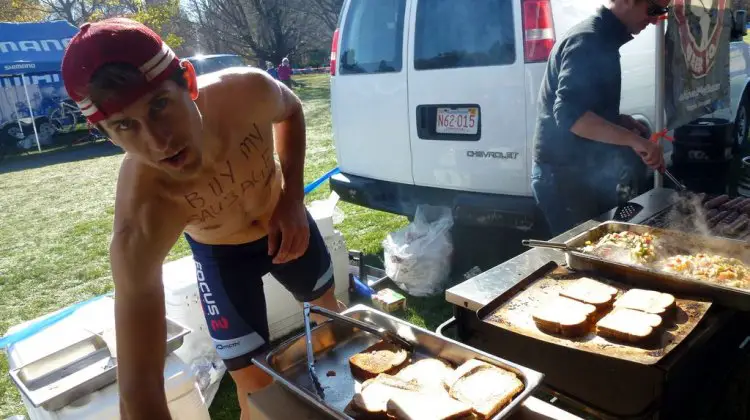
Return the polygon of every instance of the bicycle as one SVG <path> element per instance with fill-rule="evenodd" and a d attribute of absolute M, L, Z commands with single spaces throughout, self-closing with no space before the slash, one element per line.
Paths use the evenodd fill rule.
<path fill-rule="evenodd" d="M 59 102 L 59 105 L 48 114 L 49 121 L 53 123 L 58 133 L 69 133 L 76 130 L 79 120 L 82 121 L 84 120 L 82 113 L 76 104 L 71 99 L 67 99 Z"/>

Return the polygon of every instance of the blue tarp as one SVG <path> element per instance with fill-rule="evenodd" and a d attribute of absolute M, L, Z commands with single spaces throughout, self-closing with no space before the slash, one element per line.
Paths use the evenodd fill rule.
<path fill-rule="evenodd" d="M 36 23 L 0 23 L 0 76 L 22 74 L 59 72 L 64 50 L 70 40 L 78 29 L 66 21 L 51 21 Z"/>

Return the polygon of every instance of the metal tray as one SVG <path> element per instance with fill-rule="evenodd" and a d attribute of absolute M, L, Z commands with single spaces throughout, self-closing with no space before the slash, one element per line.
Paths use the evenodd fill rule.
<path fill-rule="evenodd" d="M 695 328 L 711 307 L 711 302 L 689 298 L 682 296 L 676 296 L 677 311 L 668 328 L 662 329 L 658 338 L 641 346 L 614 342 L 598 336 L 593 331 L 585 336 L 575 339 L 546 333 L 538 329 L 531 314 L 548 299 L 557 294 L 570 283 L 584 276 L 579 273 L 571 272 L 552 261 L 544 265 L 533 273 L 477 311 L 478 318 L 487 324 L 542 341 L 599 355 L 646 365 L 656 364 L 683 341 Z M 593 275 L 585 276 L 610 285 L 619 290 L 619 294 L 631 289 L 629 285 Z"/>
<path fill-rule="evenodd" d="M 649 267 L 620 263 L 582 252 L 572 251 L 566 253 L 566 261 L 570 268 L 583 271 L 592 271 L 631 283 L 687 295 L 705 297 L 725 306 L 744 311 L 750 311 L 750 290 L 732 287 L 656 270 Z M 587 241 L 595 242 L 608 233 L 624 231 L 630 231 L 641 234 L 646 233 L 653 233 L 669 244 L 670 251 L 677 253 L 689 253 L 702 252 L 737 258 L 750 266 L 750 243 L 731 239 L 687 233 L 633 224 L 609 221 L 601 224 L 565 242 L 570 248 L 583 248 Z"/>
<path fill-rule="evenodd" d="M 256 365 L 270 375 L 283 386 L 315 407 L 336 419 L 351 420 L 352 418 L 344 412 L 355 393 L 361 389 L 361 384 L 352 377 L 348 361 L 349 357 L 364 350 L 379 340 L 379 338 L 342 323 L 327 321 L 312 330 L 312 337 L 317 369 L 324 392 L 324 398 L 320 399 L 317 395 L 307 370 L 305 335 L 299 334 L 254 359 Z M 356 305 L 341 314 L 393 331 L 416 345 L 413 358 L 436 357 L 449 362 L 456 366 L 472 358 L 480 359 L 516 373 L 525 385 L 524 390 L 492 419 L 497 420 L 506 418 L 517 409 L 520 405 L 541 383 L 544 375 L 530 369 L 477 350 L 455 341 L 441 336 L 364 305 Z"/>
<path fill-rule="evenodd" d="M 10 376 L 18 388 L 35 407 L 42 407 L 49 411 L 56 411 L 66 406 L 75 400 L 116 382 L 116 358 L 112 357 L 110 350 L 102 336 L 93 333 L 85 339 L 28 364 L 10 371 Z M 167 331 L 166 356 L 182 346 L 185 336 L 192 331 L 173 320 L 167 318 Z"/>

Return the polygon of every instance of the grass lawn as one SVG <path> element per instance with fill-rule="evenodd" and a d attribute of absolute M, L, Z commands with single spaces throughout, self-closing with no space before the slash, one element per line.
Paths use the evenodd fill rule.
<path fill-rule="evenodd" d="M 10 327 L 72 304 L 114 290 L 108 263 L 108 251 L 113 213 L 115 180 L 123 154 L 116 153 L 103 157 L 71 161 L 63 156 L 70 151 L 54 152 L 64 163 L 40 165 L 37 161 L 42 155 L 12 159 L 0 165 L 0 239 L 0 336 Z M 304 102 L 308 128 L 308 141 L 305 179 L 308 183 L 336 166 L 331 130 L 328 75 L 315 75 L 298 79 L 304 84 L 296 91 Z M 408 222 L 403 218 L 342 203 L 340 207 L 347 216 L 339 228 L 344 234 L 349 249 L 358 249 L 374 255 L 382 253 L 381 242 L 388 232 L 403 226 Z M 6 356 L 0 356 L 0 419 L 25 412 L 19 394 L 9 378 Z M 407 317 L 413 322 L 425 325 L 424 317 L 418 314 L 420 310 L 427 312 L 427 325 L 433 328 L 446 313 L 447 306 L 438 299 L 415 300 Z M 238 418 L 238 410 L 233 387 L 228 375 L 212 408 L 212 418 L 220 420 Z M 180 239 L 169 254 L 170 261 L 190 254 L 185 239 Z M 328 196 L 328 185 L 324 184 L 307 199 L 312 200 Z M 6 165 L 27 166 L 32 168 L 23 170 L 8 170 Z M 109 146 L 100 144 L 86 148 L 100 148 Z"/>

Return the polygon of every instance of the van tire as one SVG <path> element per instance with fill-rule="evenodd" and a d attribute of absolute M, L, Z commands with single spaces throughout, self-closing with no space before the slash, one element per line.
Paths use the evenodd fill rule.
<path fill-rule="evenodd" d="M 747 140 L 750 127 L 750 104 L 748 92 L 746 90 L 738 106 L 736 118 L 734 124 L 734 136 L 733 147 L 735 151 L 739 151 Z"/>

